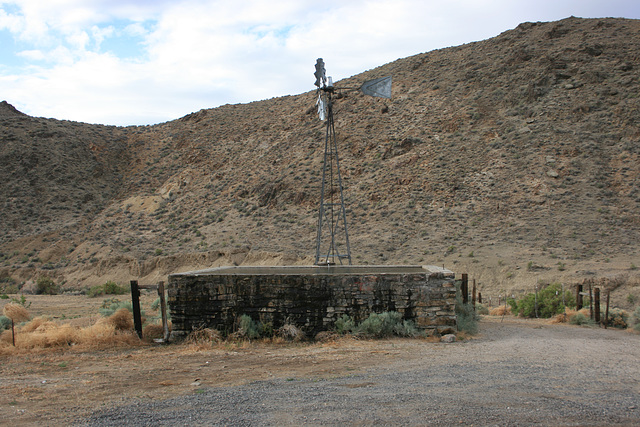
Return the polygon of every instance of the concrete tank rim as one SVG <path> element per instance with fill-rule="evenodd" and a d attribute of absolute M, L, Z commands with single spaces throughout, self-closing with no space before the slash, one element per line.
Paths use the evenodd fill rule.
<path fill-rule="evenodd" d="M 169 278 L 183 276 L 253 276 L 260 275 L 283 276 L 316 276 L 320 275 L 331 276 L 342 275 L 346 276 L 357 275 L 383 275 L 426 274 L 442 274 L 453 277 L 454 273 L 446 268 L 432 265 L 339 265 L 329 266 L 307 265 L 277 266 L 250 266 L 224 266 L 178 273 L 169 274 Z"/>

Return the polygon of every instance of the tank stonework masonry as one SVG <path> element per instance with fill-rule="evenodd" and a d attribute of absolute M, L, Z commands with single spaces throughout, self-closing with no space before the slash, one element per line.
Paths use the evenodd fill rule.
<path fill-rule="evenodd" d="M 255 321 L 270 322 L 275 329 L 287 324 L 294 324 L 310 338 L 319 332 L 332 329 L 336 320 L 344 314 L 351 316 L 356 322 L 361 322 L 374 312 L 397 311 L 407 320 L 413 320 L 418 328 L 428 333 L 450 333 L 456 330 L 454 272 L 434 266 L 288 266 L 284 267 L 224 267 L 169 275 L 168 292 L 172 323 L 172 338 L 181 339 L 194 330 L 205 327 L 216 329 L 226 334 L 234 332 L 239 317 L 246 313 Z"/>

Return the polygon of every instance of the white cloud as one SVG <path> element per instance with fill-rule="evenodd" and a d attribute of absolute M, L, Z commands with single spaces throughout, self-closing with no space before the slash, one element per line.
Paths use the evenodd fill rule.
<path fill-rule="evenodd" d="M 23 17 L 11 13 L 7 13 L 4 9 L 0 9 L 0 30 L 5 29 L 14 34 L 19 34 L 22 29 L 25 25 Z"/>
<path fill-rule="evenodd" d="M 492 37 L 525 21 L 554 20 L 573 15 L 589 17 L 612 15 L 640 18 L 639 8 L 621 0 L 602 2 L 591 0 L 446 0 L 353 0 L 349 1 L 265 0 L 58 0 L 0 0 L 0 30 L 9 31 L 20 44 L 14 55 L 28 62 L 21 70 L 0 66 L 0 91 L 7 100 L 29 114 L 66 119 L 113 124 L 151 123 L 177 118 L 192 111 L 228 103 L 244 102 L 313 90 L 313 66 L 317 57 L 325 58 L 328 74 L 338 80 L 399 58 L 435 49 Z"/>
<path fill-rule="evenodd" d="M 31 61 L 42 61 L 46 59 L 46 55 L 40 50 L 26 50 L 18 52 L 17 51 L 16 55 Z"/>

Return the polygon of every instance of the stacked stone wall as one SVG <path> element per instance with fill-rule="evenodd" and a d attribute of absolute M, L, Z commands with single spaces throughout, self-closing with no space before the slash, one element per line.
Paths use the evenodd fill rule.
<path fill-rule="evenodd" d="M 215 328 L 225 334 L 234 332 L 239 317 L 246 314 L 256 321 L 270 322 L 275 329 L 285 324 L 294 324 L 312 337 L 320 331 L 332 329 L 336 320 L 346 313 L 359 323 L 375 312 L 397 311 L 407 320 L 413 320 L 419 328 L 428 332 L 449 333 L 456 329 L 454 275 L 450 271 L 434 267 L 392 267 L 346 268 L 343 275 L 340 269 L 324 270 L 320 267 L 308 267 L 304 268 L 286 267 L 259 268 L 259 274 L 246 267 L 231 267 L 171 275 L 168 284 L 169 304 L 172 321 L 172 337 L 177 338 L 182 337 L 194 330 L 204 327 Z"/>

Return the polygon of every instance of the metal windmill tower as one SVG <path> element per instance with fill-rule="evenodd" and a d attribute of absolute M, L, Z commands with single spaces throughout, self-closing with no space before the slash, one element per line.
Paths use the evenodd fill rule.
<path fill-rule="evenodd" d="M 318 96 L 317 104 L 319 117 L 322 121 L 326 121 L 325 146 L 322 176 L 320 205 L 318 215 L 315 265 L 352 264 L 346 215 L 339 161 L 337 140 L 335 131 L 332 96 L 337 91 L 358 89 L 367 95 L 378 97 L 390 98 L 392 80 L 390 76 L 365 82 L 360 88 L 338 88 L 334 87 L 331 77 L 327 78 L 323 58 L 318 58 L 315 73 Z"/>

